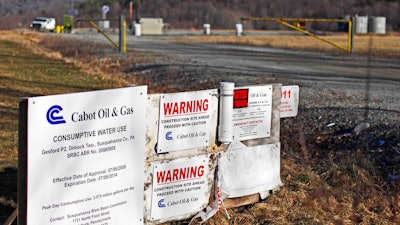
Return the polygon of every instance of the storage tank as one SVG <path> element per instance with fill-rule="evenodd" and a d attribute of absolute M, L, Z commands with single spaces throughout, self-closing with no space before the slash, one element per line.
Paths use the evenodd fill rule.
<path fill-rule="evenodd" d="M 385 34 L 386 32 L 386 17 L 369 17 L 369 23 L 368 21 L 369 27 L 369 32 L 375 33 L 378 34 Z"/>
<path fill-rule="evenodd" d="M 204 24 L 203 27 L 203 31 L 205 35 L 210 35 L 210 31 L 211 25 L 209 24 Z"/>
<path fill-rule="evenodd" d="M 355 33 L 360 34 L 367 34 L 368 32 L 368 17 L 366 16 L 356 16 L 355 19 Z"/>
<path fill-rule="evenodd" d="M 141 24 L 135 23 L 134 22 L 133 29 L 133 34 L 136 36 L 141 36 Z"/>
<path fill-rule="evenodd" d="M 236 26 L 236 35 L 238 36 L 242 36 L 243 34 L 243 25 L 241 24 L 236 24 L 235 28 Z"/>

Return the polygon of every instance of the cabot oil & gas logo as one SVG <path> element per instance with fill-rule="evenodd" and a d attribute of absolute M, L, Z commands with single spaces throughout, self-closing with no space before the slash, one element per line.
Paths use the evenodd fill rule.
<path fill-rule="evenodd" d="M 166 133 L 165 136 L 166 140 L 173 140 L 173 137 L 171 136 L 172 134 L 172 132 L 170 131 Z"/>
<path fill-rule="evenodd" d="M 57 115 L 64 109 L 60 106 L 58 105 L 54 105 L 48 109 L 46 116 L 48 122 L 53 125 L 66 123 L 66 122 L 62 115 Z"/>
<path fill-rule="evenodd" d="M 163 208 L 167 206 L 164 204 L 165 199 L 161 199 L 160 201 L 159 199 L 158 206 L 159 208 Z"/>

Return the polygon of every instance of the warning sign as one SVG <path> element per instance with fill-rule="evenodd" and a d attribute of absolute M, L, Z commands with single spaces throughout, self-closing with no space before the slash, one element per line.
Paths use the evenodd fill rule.
<path fill-rule="evenodd" d="M 208 146 L 207 145 L 210 137 L 212 114 L 214 110 L 212 108 L 212 91 L 199 91 L 195 92 L 186 92 L 162 95 L 160 101 L 160 109 L 159 128 L 157 153 L 161 153 Z"/>
<path fill-rule="evenodd" d="M 202 156 L 197 156 L 191 159 L 183 158 L 168 162 L 156 162 L 154 166 L 152 204 L 151 216 L 153 220 L 159 220 L 200 211 L 208 202 L 209 194 L 205 194 L 210 192 L 207 177 L 209 173 L 208 158 L 207 154 Z"/>
<path fill-rule="evenodd" d="M 234 94 L 233 125 L 234 123 L 234 136 L 240 140 L 247 140 L 251 139 L 268 137 L 270 136 L 271 126 L 272 100 L 272 85 L 266 85 L 264 86 L 253 86 L 237 89 L 235 89 Z"/>

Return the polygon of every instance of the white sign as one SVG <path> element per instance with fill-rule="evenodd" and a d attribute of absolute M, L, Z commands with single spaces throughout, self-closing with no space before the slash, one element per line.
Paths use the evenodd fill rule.
<path fill-rule="evenodd" d="M 157 153 L 162 153 L 208 146 L 210 137 L 212 114 L 214 110 L 212 106 L 212 91 L 206 90 L 207 91 L 186 92 L 180 93 L 166 94 L 161 96 L 160 105 L 159 127 Z"/>
<path fill-rule="evenodd" d="M 53 225 L 88 224 L 143 224 L 143 204 L 144 174 L 143 176 L 145 145 L 147 86 L 141 86 L 108 90 L 28 98 L 27 181 L 27 225 L 49 224 Z"/>
<path fill-rule="evenodd" d="M 299 86 L 295 85 L 291 85 L 293 86 L 282 86 L 281 95 L 281 105 L 280 118 L 290 117 L 294 117 L 296 116 L 298 112 L 299 96 Z"/>
<path fill-rule="evenodd" d="M 255 86 L 235 88 L 234 95 L 233 123 L 234 127 L 234 135 L 236 139 L 243 140 L 247 140 L 251 139 L 269 137 L 271 129 L 272 107 L 272 85 L 267 85 L 265 86 Z"/>
<path fill-rule="evenodd" d="M 229 147 L 227 151 L 222 153 L 219 163 L 219 169 L 221 172 L 221 178 L 222 192 L 227 194 L 229 198 L 239 197 L 259 193 L 270 190 L 282 185 L 280 177 L 280 143 L 265 145 L 260 145 L 251 147 L 247 147 L 240 142 L 233 142 Z"/>
<path fill-rule="evenodd" d="M 109 10 L 109 6 L 107 5 L 103 5 L 102 10 L 103 13 L 107 13 Z"/>
<path fill-rule="evenodd" d="M 207 179 L 209 173 L 208 158 L 207 154 L 202 156 L 197 156 L 190 159 L 182 158 L 165 163 L 159 162 L 154 163 L 153 185 L 152 204 L 151 216 L 152 220 L 159 220 L 197 212 L 203 209 L 207 205 L 209 197 L 209 187 Z"/>

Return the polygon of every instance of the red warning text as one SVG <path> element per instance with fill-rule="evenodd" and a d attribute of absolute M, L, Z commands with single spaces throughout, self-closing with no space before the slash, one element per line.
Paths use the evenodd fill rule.
<path fill-rule="evenodd" d="M 157 182 L 158 184 L 162 184 L 180 181 L 188 180 L 197 179 L 201 178 L 204 174 L 204 165 L 199 165 L 201 166 L 196 166 L 181 168 L 171 169 L 173 170 L 157 171 L 156 174 L 157 178 Z"/>
<path fill-rule="evenodd" d="M 167 102 L 163 104 L 164 111 L 163 109 L 164 116 L 165 116 L 185 115 L 190 114 L 203 113 L 207 111 L 209 106 L 209 102 L 208 99 L 201 99 L 199 100 L 186 101 L 174 102 Z"/>

